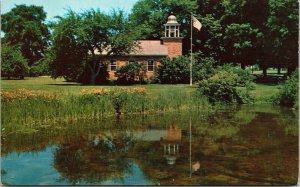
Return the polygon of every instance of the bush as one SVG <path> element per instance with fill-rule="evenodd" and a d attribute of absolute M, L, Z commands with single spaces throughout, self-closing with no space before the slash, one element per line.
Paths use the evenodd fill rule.
<path fill-rule="evenodd" d="M 244 87 L 248 87 L 253 83 L 254 77 L 251 73 L 250 70 L 244 70 L 238 66 L 234 66 L 233 64 L 226 64 L 222 66 L 219 66 L 216 71 L 224 71 L 231 72 L 237 75 L 238 76 L 237 81 L 237 86 Z"/>
<path fill-rule="evenodd" d="M 122 84 L 133 84 L 137 82 L 141 83 L 145 83 L 146 71 L 145 65 L 135 62 L 124 66 L 122 66 L 117 69 L 115 74 L 117 78 L 117 83 Z"/>
<path fill-rule="evenodd" d="M 273 102 L 279 104 L 283 106 L 294 107 L 298 108 L 298 82 L 299 84 L 298 77 L 298 70 L 297 70 L 292 73 L 292 74 L 285 82 L 281 88 L 278 94 L 273 97 Z"/>
<path fill-rule="evenodd" d="M 9 79 L 12 77 L 18 77 L 21 79 L 23 79 L 25 75 L 28 71 L 28 68 L 27 61 L 24 57 L 21 52 L 17 50 L 18 49 L 7 44 L 3 44 L 2 46 L 1 61 L 1 76 L 4 76 L 8 78 Z"/>
<path fill-rule="evenodd" d="M 199 85 L 199 89 L 200 93 L 207 97 L 209 101 L 213 103 L 218 102 L 234 103 L 232 102 L 240 103 L 247 103 L 251 101 L 251 98 L 248 92 L 248 89 L 244 89 L 239 87 L 240 83 L 239 84 L 240 79 L 238 74 L 231 71 L 220 70 L 211 77 L 205 80 L 200 81 Z"/>
<path fill-rule="evenodd" d="M 49 75 L 51 74 L 50 71 L 48 62 L 43 59 L 40 60 L 31 66 L 30 71 L 30 76 L 36 76 Z"/>
<path fill-rule="evenodd" d="M 193 67 L 193 81 L 197 82 L 202 80 L 207 79 L 214 75 L 215 71 L 215 67 L 217 63 L 215 59 L 211 57 L 204 57 L 206 58 L 201 58 L 198 63 L 196 63 Z"/>
<path fill-rule="evenodd" d="M 190 72 L 189 71 L 189 61 L 188 57 L 182 56 L 180 56 L 180 57 L 172 59 L 168 58 L 163 59 L 161 63 L 158 67 L 157 72 L 158 79 L 159 79 L 161 83 L 166 84 L 172 84 L 185 83 L 189 83 Z"/>

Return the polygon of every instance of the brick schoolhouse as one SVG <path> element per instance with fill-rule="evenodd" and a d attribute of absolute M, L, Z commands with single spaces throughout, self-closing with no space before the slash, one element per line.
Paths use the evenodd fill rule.
<path fill-rule="evenodd" d="M 174 15 L 170 15 L 166 24 L 164 24 L 165 28 L 165 33 L 164 37 L 161 37 L 161 40 L 141 40 L 137 41 L 139 48 L 133 52 L 127 55 L 125 55 L 111 59 L 109 65 L 108 64 L 109 79 L 115 79 L 115 72 L 118 67 L 126 65 L 133 62 L 142 63 L 145 65 L 147 71 L 146 73 L 147 79 L 153 76 L 155 68 L 157 68 L 158 64 L 160 63 L 161 59 L 166 57 L 173 58 L 182 55 L 182 37 L 180 37 L 180 28 L 179 30 L 180 25 L 177 21 L 176 17 Z"/>

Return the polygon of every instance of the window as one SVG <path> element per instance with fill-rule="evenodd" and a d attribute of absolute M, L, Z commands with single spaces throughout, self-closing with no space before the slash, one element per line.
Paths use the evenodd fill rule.
<path fill-rule="evenodd" d="M 134 60 L 130 60 L 129 59 L 128 64 L 134 64 L 136 62 Z"/>
<path fill-rule="evenodd" d="M 147 69 L 147 71 L 154 71 L 154 60 L 150 59 L 152 60 L 148 60 Z"/>
<path fill-rule="evenodd" d="M 116 60 L 111 60 L 110 63 L 110 71 L 116 71 L 117 67 L 117 63 Z"/>

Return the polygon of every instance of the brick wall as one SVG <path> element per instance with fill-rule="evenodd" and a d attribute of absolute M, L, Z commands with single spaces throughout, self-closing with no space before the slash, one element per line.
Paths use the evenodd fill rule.
<path fill-rule="evenodd" d="M 113 58 L 116 60 L 117 66 L 118 67 L 127 65 L 130 59 L 131 60 L 139 63 L 143 63 L 147 68 L 147 63 L 148 59 L 153 59 L 155 67 L 154 66 L 154 71 L 148 71 L 147 70 L 146 75 L 149 80 L 154 74 L 155 68 L 157 68 L 158 64 L 159 64 L 161 59 L 165 57 L 151 56 L 142 57 L 144 56 L 138 56 L 132 57 L 126 56 L 124 57 L 119 57 Z M 115 73 L 114 71 L 109 71 L 109 78 L 111 80 L 116 80 Z M 107 69 L 109 70 L 109 68 Z"/>
<path fill-rule="evenodd" d="M 182 55 L 182 38 L 162 38 L 163 42 L 163 45 L 167 46 L 168 50 L 168 56 L 171 58 L 177 57 Z"/>

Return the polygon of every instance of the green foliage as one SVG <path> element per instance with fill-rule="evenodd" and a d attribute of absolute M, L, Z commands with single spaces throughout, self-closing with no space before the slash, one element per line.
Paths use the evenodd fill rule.
<path fill-rule="evenodd" d="M 27 60 L 25 59 L 20 51 L 18 51 L 16 47 L 13 47 L 7 44 L 2 44 L 1 49 L 1 75 L 2 77 L 6 77 L 9 79 L 12 77 L 18 77 L 22 79 L 23 79 L 28 70 Z"/>
<path fill-rule="evenodd" d="M 299 87 L 299 83 L 298 70 L 296 69 L 293 73 L 283 85 L 280 89 L 279 93 L 273 97 L 273 102 L 279 104 L 283 106 L 294 107 L 298 108 L 298 98 L 299 92 L 298 94 Z"/>
<path fill-rule="evenodd" d="M 197 64 L 194 65 L 193 70 L 193 81 L 196 82 L 206 79 L 207 79 L 212 76 L 215 72 L 215 68 L 217 64 L 216 60 L 212 57 L 203 57 L 199 59 Z"/>
<path fill-rule="evenodd" d="M 188 55 L 190 47 L 189 35 L 190 31 L 190 11 L 201 22 L 203 26 L 200 33 L 194 29 L 193 36 L 194 52 L 203 52 L 205 57 L 213 57 L 220 64 L 232 63 L 241 64 L 243 68 L 248 65 L 259 64 L 261 68 L 276 67 L 289 67 L 289 73 L 298 66 L 298 42 L 298 14 L 299 6 L 297 0 L 224 0 L 220 1 L 204 0 L 199 0 L 195 1 L 189 0 L 176 1 L 172 0 L 157 0 L 151 1 L 139 0 L 134 6 L 130 16 L 130 20 L 134 26 L 139 29 L 143 39 L 159 39 L 164 33 L 164 29 L 163 25 L 166 21 L 171 12 L 177 17 L 179 23 L 181 23 L 181 35 L 184 37 L 183 42 L 183 53 Z"/>
<path fill-rule="evenodd" d="M 117 114 L 121 113 L 121 109 L 124 107 L 125 103 L 126 102 L 128 98 L 128 94 L 126 92 L 118 91 L 116 93 L 115 91 L 112 95 L 112 103 L 115 110 Z"/>
<path fill-rule="evenodd" d="M 109 59 L 113 56 L 126 54 L 133 50 L 136 45 L 134 39 L 136 35 L 135 31 L 129 24 L 127 18 L 122 11 L 113 11 L 109 14 L 105 14 L 97 10 L 92 9 L 83 13 L 76 13 L 70 10 L 66 16 L 62 18 L 60 17 L 54 25 L 53 40 L 54 60 L 51 66 L 53 70 L 52 75 L 55 78 L 63 75 L 68 80 L 73 80 L 82 82 L 82 75 L 89 75 L 90 79 L 89 83 L 95 84 L 100 73 L 103 73 L 103 68 Z"/>
<path fill-rule="evenodd" d="M 251 87 L 254 79 L 254 77 L 251 73 L 250 70 L 244 70 L 237 66 L 235 66 L 232 64 L 226 64 L 222 66 L 219 66 L 216 71 L 222 71 L 222 70 L 233 73 L 233 74 L 237 74 L 237 86 L 243 87 L 247 87 L 247 88 Z"/>
<path fill-rule="evenodd" d="M 130 63 L 124 66 L 122 66 L 117 69 L 115 74 L 118 79 L 117 78 L 117 83 L 124 84 L 133 84 L 138 82 L 139 83 L 143 83 L 145 82 L 146 72 L 146 67 L 142 64 L 140 64 L 136 62 L 132 63 Z"/>
<path fill-rule="evenodd" d="M 79 30 L 78 26 L 80 19 L 75 12 L 69 11 L 65 18 L 59 18 L 59 21 L 53 24 L 53 32 L 52 36 L 53 42 L 53 47 L 51 48 L 51 52 L 53 55 L 53 59 L 50 64 L 51 74 L 52 77 L 55 78 L 62 76 L 68 81 L 80 81 L 80 78 L 83 74 L 85 69 L 84 62 L 84 58 L 87 53 L 87 49 L 84 48 L 81 42 L 78 37 Z"/>
<path fill-rule="evenodd" d="M 176 16 L 179 22 L 183 24 L 182 27 L 189 27 L 188 22 L 182 22 L 188 18 L 191 12 L 193 12 L 198 8 L 196 0 L 183 0 L 179 1 L 175 0 L 157 0 L 151 1 L 145 0 L 141 0 L 136 3 L 132 9 L 132 13 L 130 15 L 130 20 L 135 28 L 140 31 L 140 36 L 145 39 L 158 39 L 163 36 L 164 28 L 163 24 L 165 24 L 167 19 L 171 12 Z M 187 31 L 183 30 L 182 32 L 184 36 L 187 35 Z"/>
<path fill-rule="evenodd" d="M 249 23 L 238 24 L 235 23 L 228 25 L 225 30 L 225 33 L 224 40 L 226 44 L 225 46 L 227 50 L 228 53 L 233 55 L 229 55 L 228 61 L 229 61 L 241 64 L 242 64 L 243 68 L 245 65 L 254 64 L 256 63 L 256 58 L 255 53 L 257 49 L 257 45 L 259 40 L 262 38 L 263 34 L 257 28 L 253 28 Z"/>
<path fill-rule="evenodd" d="M 50 64 L 52 59 L 49 59 L 49 57 L 44 57 L 31 66 L 30 70 L 31 76 L 37 76 L 50 75 L 49 62 Z"/>
<path fill-rule="evenodd" d="M 48 40 L 50 35 L 47 24 L 45 24 L 46 14 L 43 9 L 43 7 L 31 5 L 30 6 L 22 5 L 17 5 L 9 11 L 1 16 L 1 29 L 5 34 L 4 39 L 9 43 L 19 48 L 22 54 L 28 61 L 29 67 L 42 57 L 44 51 L 48 45 Z"/>
<path fill-rule="evenodd" d="M 184 83 L 188 83 L 189 81 L 189 61 L 188 57 L 182 56 L 172 59 L 166 58 L 162 60 L 160 65 L 158 66 L 157 71 L 158 79 L 159 79 L 161 83 L 165 84 L 166 83 L 173 84 Z"/>
<path fill-rule="evenodd" d="M 298 66 L 298 49 L 299 17 L 299 4 L 297 0 L 270 0 L 269 3 L 270 14 L 268 20 L 266 24 L 268 29 L 268 33 L 266 39 L 266 44 L 270 49 L 270 58 L 274 59 L 274 64 L 284 65 L 289 68 L 288 70 L 288 74 L 291 74 L 294 69 Z"/>
<path fill-rule="evenodd" d="M 199 89 L 200 93 L 207 97 L 210 102 L 214 103 L 218 102 L 233 103 L 247 103 L 251 102 L 252 98 L 251 98 L 249 93 L 248 86 L 251 83 L 250 78 L 248 78 L 248 74 L 242 71 L 246 70 L 237 70 L 236 71 L 234 67 L 227 66 L 223 67 L 219 67 L 215 74 L 211 77 L 205 80 L 199 81 Z M 243 81 L 241 75 L 246 77 L 248 80 Z M 245 86 L 247 88 L 241 88 Z"/>

